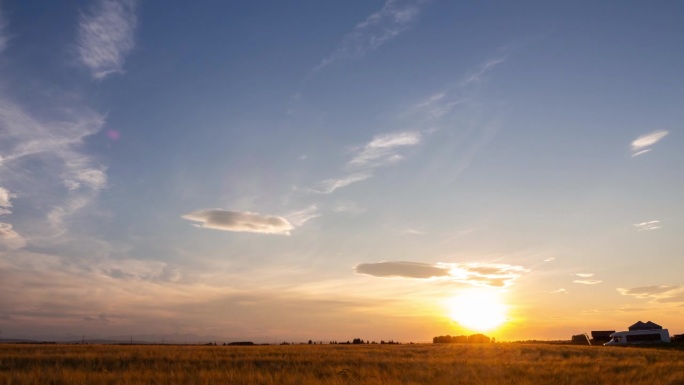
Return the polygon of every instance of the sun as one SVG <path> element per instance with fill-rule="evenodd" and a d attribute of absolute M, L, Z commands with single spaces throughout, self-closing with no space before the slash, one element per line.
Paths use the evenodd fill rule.
<path fill-rule="evenodd" d="M 456 296 L 449 299 L 447 304 L 451 320 L 452 319 L 462 326 L 471 330 L 484 332 L 495 329 L 505 323 L 506 319 L 507 308 L 501 301 L 499 293 L 493 290 L 479 289 L 474 289 L 463 292 Z"/>

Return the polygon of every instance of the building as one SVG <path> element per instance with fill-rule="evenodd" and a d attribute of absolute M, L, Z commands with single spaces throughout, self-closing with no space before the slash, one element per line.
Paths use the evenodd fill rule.
<path fill-rule="evenodd" d="M 614 331 L 616 330 L 607 330 L 603 331 L 591 331 L 591 333 L 592 341 L 591 339 L 592 344 L 602 344 L 607 342 L 611 340 L 611 335 L 616 332 Z"/>
<path fill-rule="evenodd" d="M 629 331 L 650 330 L 660 330 L 664 329 L 660 325 L 656 324 L 651 321 L 647 321 L 646 323 L 639 321 L 638 322 L 632 325 L 628 328 Z"/>

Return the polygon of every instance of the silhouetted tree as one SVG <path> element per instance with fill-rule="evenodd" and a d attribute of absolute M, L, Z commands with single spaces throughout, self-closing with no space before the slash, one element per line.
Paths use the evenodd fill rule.
<path fill-rule="evenodd" d="M 451 336 L 449 335 L 433 337 L 433 343 L 490 343 L 490 338 L 482 334 L 473 334 L 475 335 L 467 336 L 463 335 L 459 336 Z"/>
<path fill-rule="evenodd" d="M 445 335 L 447 336 L 439 336 L 433 337 L 433 343 L 451 343 L 452 341 L 452 337 L 449 335 Z"/>
<path fill-rule="evenodd" d="M 571 338 L 571 342 L 572 344 L 585 345 L 591 345 L 589 338 L 586 334 L 579 334 L 577 335 L 573 335 Z"/>
<path fill-rule="evenodd" d="M 468 343 L 488 343 L 490 342 L 490 338 L 483 334 L 474 334 L 468 337 Z"/>

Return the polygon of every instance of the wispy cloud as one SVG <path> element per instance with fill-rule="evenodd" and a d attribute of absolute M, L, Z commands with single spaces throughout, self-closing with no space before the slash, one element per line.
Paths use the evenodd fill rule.
<path fill-rule="evenodd" d="M 411 235 L 425 235 L 428 233 L 425 231 L 417 229 L 409 228 L 410 229 L 400 230 L 401 235 L 402 234 Z"/>
<path fill-rule="evenodd" d="M 664 138 L 669 132 L 665 130 L 659 130 L 640 136 L 631 143 L 631 148 L 633 153 L 632 157 L 638 156 L 650 151 L 652 146 Z"/>
<path fill-rule="evenodd" d="M 26 244 L 26 240 L 19 234 L 13 230 L 12 224 L 0 222 L 0 252 L 10 250 L 18 249 L 24 247 Z"/>
<path fill-rule="evenodd" d="M 500 287 L 509 286 L 524 273 L 529 270 L 519 266 L 504 264 L 472 263 L 440 263 L 432 264 L 415 262 L 393 261 L 374 263 L 363 263 L 354 267 L 355 273 L 379 277 L 391 277 L 421 279 L 437 279 L 477 286 Z"/>
<path fill-rule="evenodd" d="M 197 227 L 234 232 L 246 232 L 268 234 L 277 234 L 290 235 L 290 231 L 296 228 L 288 220 L 283 217 L 277 216 L 262 215 L 257 213 L 242 211 L 232 211 L 217 209 L 209 209 L 205 210 L 199 210 L 182 216 L 182 218 L 200 223 Z"/>
<path fill-rule="evenodd" d="M 10 214 L 11 212 L 12 205 L 10 201 L 10 199 L 14 197 L 6 188 L 0 187 L 0 215 Z"/>
<path fill-rule="evenodd" d="M 71 107 L 61 108 L 59 114 L 48 120 L 39 120 L 8 99 L 0 95 L 0 174 L 6 183 L 18 186 L 12 190 L 19 196 L 29 196 L 31 200 L 38 199 L 37 205 L 48 208 L 44 213 L 54 232 L 61 233 L 65 231 L 64 219 L 79 210 L 89 205 L 107 183 L 106 168 L 85 152 L 82 147 L 85 138 L 99 132 L 105 123 L 104 117 L 86 108 Z M 25 166 L 30 163 L 43 165 L 33 169 L 32 173 L 26 173 Z M 41 223 L 39 219 L 32 223 Z"/>
<path fill-rule="evenodd" d="M 345 213 L 359 214 L 365 212 L 364 208 L 358 206 L 356 203 L 348 201 L 342 201 L 335 203 L 333 207 L 332 206 L 332 211 L 338 213 L 342 213 L 347 212 Z"/>
<path fill-rule="evenodd" d="M 632 296 L 639 299 L 648 299 L 652 302 L 662 303 L 667 302 L 684 302 L 684 287 L 680 286 L 658 286 L 655 285 L 651 286 L 647 286 L 632 288 L 617 288 L 617 291 L 626 296 Z"/>
<path fill-rule="evenodd" d="M 477 70 L 465 77 L 461 84 L 465 85 L 475 82 L 481 81 L 484 74 L 499 64 L 505 61 L 503 58 L 498 58 L 496 59 L 489 60 L 483 63 Z"/>
<path fill-rule="evenodd" d="M 312 205 L 307 208 L 289 213 L 284 217 L 295 227 L 299 227 L 303 225 L 313 219 L 320 217 L 321 215 L 317 205 Z"/>
<path fill-rule="evenodd" d="M 450 93 L 443 91 L 435 94 L 429 97 L 425 100 L 416 104 L 409 109 L 409 113 L 415 114 L 416 113 L 420 113 L 424 114 L 426 118 L 433 119 L 440 119 L 450 112 L 457 106 L 470 100 L 469 98 L 465 98 L 453 97 Z"/>
<path fill-rule="evenodd" d="M 343 39 L 334 52 L 325 58 L 321 62 L 311 73 L 315 73 L 326 67 L 337 60 L 348 58 L 359 58 L 371 51 L 375 50 L 383 44 L 393 39 L 409 28 L 420 12 L 426 1 L 422 0 L 387 0 L 381 9 L 367 17 L 364 21 L 357 24 Z"/>
<path fill-rule="evenodd" d="M 600 280 L 574 280 L 573 283 L 587 285 L 593 285 L 598 284 L 603 282 Z"/>
<path fill-rule="evenodd" d="M 362 146 L 356 147 L 352 152 L 351 158 L 346 164 L 346 168 L 349 172 L 345 175 L 335 178 L 331 178 L 318 182 L 316 186 L 305 191 L 323 194 L 329 194 L 339 189 L 364 180 L 371 178 L 375 169 L 396 163 L 404 158 L 399 152 L 402 147 L 415 146 L 421 142 L 422 137 L 420 132 L 415 132 L 407 131 L 384 134 L 375 136 L 371 141 Z"/>
<path fill-rule="evenodd" d="M 329 194 L 340 188 L 371 178 L 377 168 L 391 165 L 401 161 L 404 157 L 400 150 L 423 143 L 424 138 L 440 130 L 448 124 L 454 123 L 446 117 L 451 117 L 453 109 L 471 99 L 463 94 L 467 85 L 481 79 L 483 75 L 505 61 L 501 58 L 484 62 L 471 74 L 467 76 L 457 84 L 448 89 L 437 92 L 408 108 L 405 113 L 400 114 L 401 118 L 418 118 L 417 123 L 424 129 L 409 131 L 396 131 L 374 136 L 370 141 L 353 149 L 351 157 L 345 166 L 347 173 L 339 177 L 327 179 L 318 183 L 316 187 L 304 190 L 311 192 Z M 464 160 L 459 170 L 464 168 L 480 147 L 490 140 L 496 131 L 495 124 L 489 124 L 483 131 L 478 143 L 463 153 Z"/>
<path fill-rule="evenodd" d="M 384 134 L 375 137 L 360 150 L 355 155 L 348 163 L 349 166 L 374 168 L 397 162 L 402 159 L 401 155 L 397 153 L 397 149 L 401 147 L 411 146 L 419 144 L 421 140 L 421 134 L 418 132 L 399 132 L 397 133 Z"/>
<path fill-rule="evenodd" d="M 316 193 L 329 194 L 340 188 L 342 188 L 352 184 L 358 182 L 371 178 L 372 174 L 368 172 L 360 172 L 346 175 L 339 178 L 332 178 L 324 180 L 318 183 L 316 187 L 309 190 Z"/>
<path fill-rule="evenodd" d="M 471 101 L 473 99 L 465 91 L 469 89 L 469 85 L 480 82 L 486 73 L 505 61 L 504 57 L 484 62 L 471 73 L 462 78 L 457 84 L 437 92 L 423 100 L 410 107 L 407 113 L 413 115 L 417 114 L 423 116 L 426 122 L 442 119 L 451 112 L 458 106 Z"/>
<path fill-rule="evenodd" d="M 560 293 L 567 294 L 567 290 L 563 288 L 559 288 L 559 289 L 554 290 L 548 293 L 554 294 L 558 294 Z"/>
<path fill-rule="evenodd" d="M 97 0 L 88 10 L 82 14 L 79 25 L 77 49 L 80 61 L 90 70 L 93 78 L 100 79 L 110 74 L 123 72 L 124 57 L 134 48 L 134 33 L 137 23 L 136 6 L 136 0 Z"/>
<path fill-rule="evenodd" d="M 661 228 L 660 221 L 656 220 L 652 220 L 654 221 L 650 221 L 638 223 L 633 225 L 636 229 L 638 231 L 646 231 L 659 229 Z"/>
<path fill-rule="evenodd" d="M 595 275 L 592 273 L 579 273 L 575 274 L 575 275 L 582 278 L 587 278 L 592 277 Z"/>

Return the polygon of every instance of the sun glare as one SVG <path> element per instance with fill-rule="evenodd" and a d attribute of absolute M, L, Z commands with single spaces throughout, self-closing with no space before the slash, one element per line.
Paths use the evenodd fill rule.
<path fill-rule="evenodd" d="M 502 325 L 506 320 L 506 314 L 507 308 L 501 301 L 500 294 L 492 290 L 472 290 L 461 293 L 448 301 L 449 314 L 451 318 L 463 327 L 476 331 L 487 331 L 492 330 Z"/>

